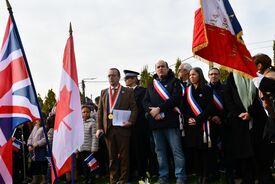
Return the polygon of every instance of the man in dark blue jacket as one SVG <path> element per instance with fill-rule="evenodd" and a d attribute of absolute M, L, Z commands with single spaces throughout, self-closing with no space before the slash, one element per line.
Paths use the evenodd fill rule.
<path fill-rule="evenodd" d="M 159 167 L 159 178 L 158 183 L 163 184 L 169 183 L 168 179 L 169 175 L 169 170 L 167 154 L 167 145 L 169 145 L 171 149 L 174 158 L 175 168 L 175 175 L 177 180 L 177 184 L 183 184 L 186 179 L 184 153 L 183 155 L 181 140 L 181 134 L 179 128 L 179 117 L 180 113 L 181 113 L 179 109 L 181 101 L 181 89 L 179 80 L 175 78 L 174 74 L 169 68 L 167 62 L 161 60 L 156 63 L 155 67 L 156 73 L 154 76 L 153 84 L 149 85 L 146 92 L 144 99 L 144 107 L 147 112 L 149 116 L 149 121 L 152 132 L 154 138 L 155 146 L 155 150 L 157 155 Z"/>

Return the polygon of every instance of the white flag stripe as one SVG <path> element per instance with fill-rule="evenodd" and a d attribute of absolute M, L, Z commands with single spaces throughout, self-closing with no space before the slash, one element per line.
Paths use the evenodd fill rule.
<path fill-rule="evenodd" d="M 11 53 L 10 54 L 5 60 L 1 61 L 1 58 L 0 60 L 1 62 L 0 67 L 0 71 L 4 70 L 12 61 L 21 57 L 22 57 L 22 54 L 21 49 L 17 49 L 19 50 L 16 50 Z M 17 60 L 16 62 L 18 62 Z"/>
<path fill-rule="evenodd" d="M 2 49 L 1 47 L 0 57 L 0 61 L 1 61 L 3 56 L 5 53 L 5 52 L 7 49 L 8 44 L 10 39 L 7 38 L 5 41 L 5 44 L 4 42 Z M 9 28 L 9 36 L 13 28 L 13 25 L 12 22 Z"/>
<path fill-rule="evenodd" d="M 204 0 L 203 2 L 202 0 L 202 5 L 204 8 L 204 12 L 205 23 L 208 24 L 224 29 L 228 30 L 233 34 L 231 35 L 235 35 L 234 30 L 232 26 L 224 5 L 223 1 L 217 0 Z"/>
<path fill-rule="evenodd" d="M 1 127 L 0 130 L 0 146 L 2 147 L 7 141 L 5 135 L 3 133 Z"/>

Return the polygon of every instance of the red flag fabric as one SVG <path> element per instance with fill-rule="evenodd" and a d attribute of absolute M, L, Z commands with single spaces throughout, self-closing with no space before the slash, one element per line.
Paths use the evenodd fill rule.
<path fill-rule="evenodd" d="M 256 76 L 256 67 L 249 52 L 246 47 L 241 37 L 242 35 L 242 29 L 228 0 L 201 0 L 201 6 L 195 13 L 195 20 L 193 34 L 193 41 L 192 50 L 194 54 L 197 58 L 211 62 L 214 62 L 219 64 L 231 71 L 236 71 L 240 73 L 251 77 Z"/>
<path fill-rule="evenodd" d="M 0 179 L 0 183 L 12 183 L 12 139 L 8 140 L 3 146 L 0 146 L 0 172 L 1 174 Z"/>
<path fill-rule="evenodd" d="M 63 62 L 63 66 L 61 78 L 61 82 L 59 92 L 59 98 L 56 107 L 56 115 L 54 128 L 53 145 L 52 151 L 58 177 L 67 172 L 71 169 L 71 159 L 68 160 L 78 147 L 82 145 L 84 140 L 84 130 L 82 121 L 81 110 L 80 94 L 78 86 L 78 80 L 74 49 L 73 36 L 71 34 L 67 41 L 64 53 Z"/>

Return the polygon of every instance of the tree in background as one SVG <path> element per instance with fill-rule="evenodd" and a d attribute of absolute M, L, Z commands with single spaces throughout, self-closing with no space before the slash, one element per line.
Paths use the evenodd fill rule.
<path fill-rule="evenodd" d="M 80 94 L 81 104 L 85 104 L 85 100 L 84 95 L 81 91 Z"/>
<path fill-rule="evenodd" d="M 45 100 L 42 108 L 42 112 L 46 114 L 48 116 L 49 113 L 56 103 L 56 96 L 54 92 L 53 93 L 53 89 L 49 89 L 46 98 L 45 96 Z"/>
<path fill-rule="evenodd" d="M 153 79 L 152 75 L 150 74 L 148 70 L 148 66 L 147 65 L 143 67 L 143 69 L 140 74 L 140 85 L 143 87 L 147 88 L 148 84 L 152 83 Z"/>
<path fill-rule="evenodd" d="M 181 60 L 178 58 L 177 58 L 175 66 L 175 71 L 174 71 L 176 78 L 178 75 L 178 69 L 182 62 L 182 60 Z"/>
<path fill-rule="evenodd" d="M 221 83 L 224 83 L 227 78 L 229 74 L 229 72 L 227 70 L 223 69 L 221 67 L 219 68 L 220 70 L 221 80 L 220 78 Z"/>
<path fill-rule="evenodd" d="M 43 106 L 43 99 L 42 99 L 40 94 L 38 92 L 38 96 L 37 97 L 40 108 L 44 107 Z"/>

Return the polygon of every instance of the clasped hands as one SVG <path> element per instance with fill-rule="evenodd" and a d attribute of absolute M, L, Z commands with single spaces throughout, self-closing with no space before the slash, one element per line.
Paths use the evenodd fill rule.
<path fill-rule="evenodd" d="M 150 111 L 150 115 L 156 120 L 161 120 L 160 109 L 159 107 L 149 107 Z"/>

